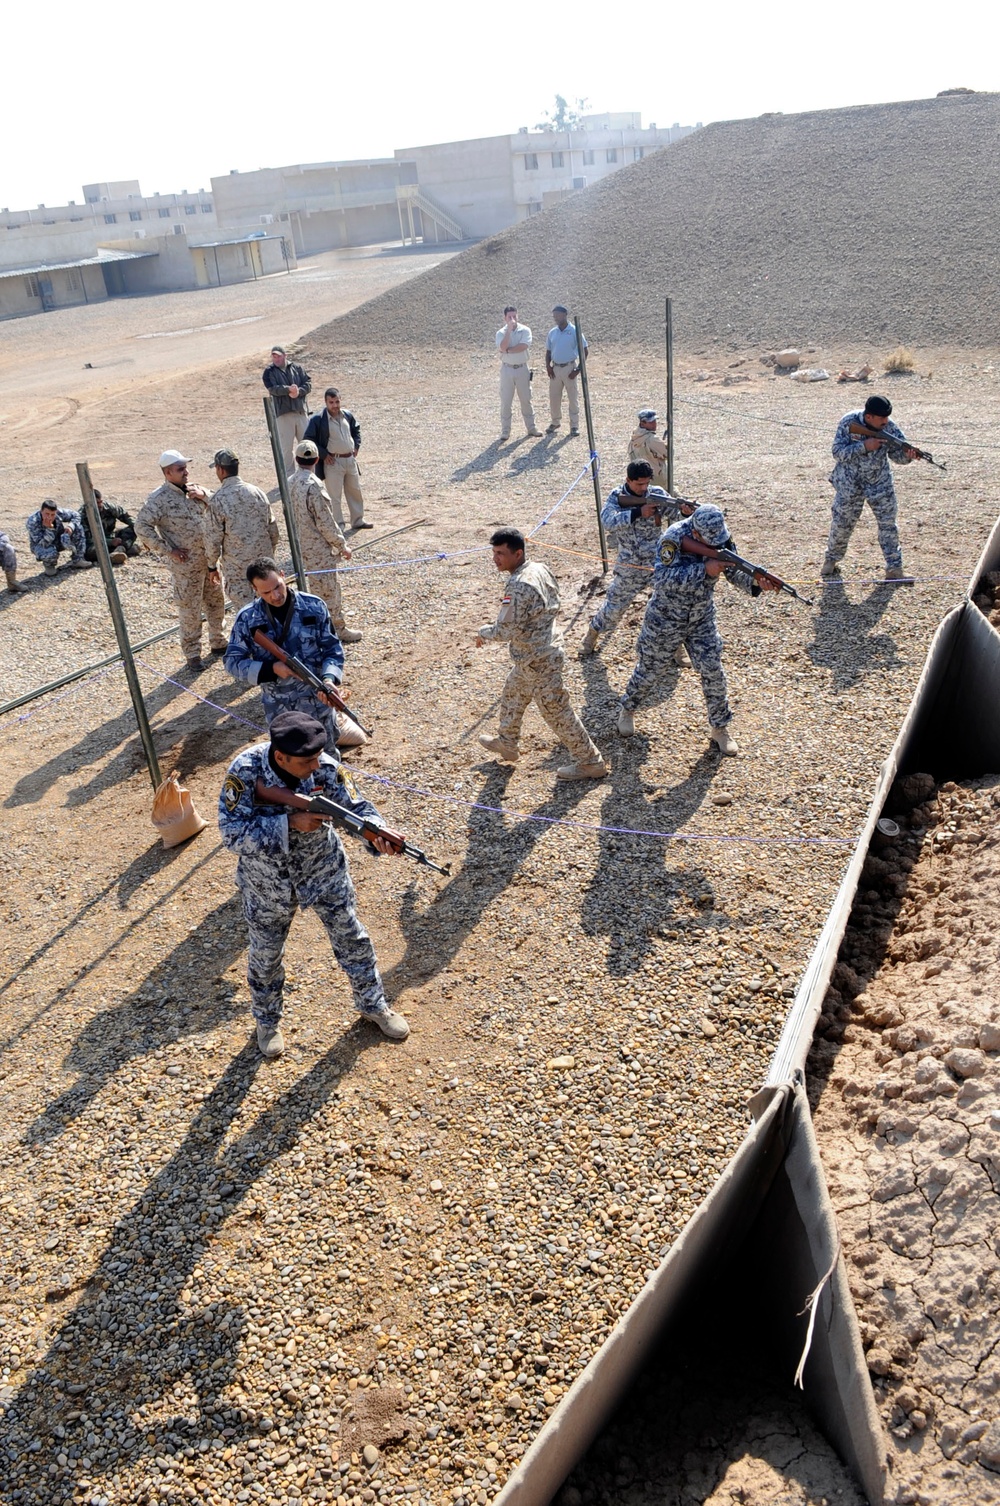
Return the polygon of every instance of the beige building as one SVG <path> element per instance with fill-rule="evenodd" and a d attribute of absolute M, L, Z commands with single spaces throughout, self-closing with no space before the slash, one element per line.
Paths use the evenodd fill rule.
<path fill-rule="evenodd" d="M 192 240 L 217 238 L 218 230 L 212 195 L 202 190 L 192 193 L 143 196 L 137 180 L 83 185 L 83 203 L 16 211 L 0 208 L 0 269 L 73 261 L 95 256 L 99 246 L 121 238 L 143 238 L 177 234 Z"/>

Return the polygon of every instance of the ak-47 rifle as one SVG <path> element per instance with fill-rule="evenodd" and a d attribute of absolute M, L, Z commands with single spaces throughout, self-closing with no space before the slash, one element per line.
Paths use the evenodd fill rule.
<path fill-rule="evenodd" d="M 258 779 L 255 786 L 255 797 L 263 803 L 284 806 L 332 821 L 354 834 L 370 841 L 379 837 L 389 843 L 395 851 L 445 876 L 450 876 L 451 864 L 440 865 L 432 860 L 420 849 L 409 842 L 403 834 L 388 827 L 380 819 L 363 817 L 322 794 L 300 795 L 285 787 L 268 785 L 263 779 Z"/>
<path fill-rule="evenodd" d="M 942 471 L 946 471 L 946 464 L 934 460 L 930 452 L 922 449 L 915 445 L 904 436 L 890 435 L 881 430 L 870 428 L 863 423 L 855 420 L 848 425 L 850 434 L 866 439 L 875 439 L 890 447 L 912 450 L 917 458 L 924 460 Z"/>
<path fill-rule="evenodd" d="M 712 547 L 687 535 L 680 539 L 680 545 L 682 552 L 694 554 L 723 563 L 727 567 L 737 567 L 768 582 L 773 588 L 784 592 L 806 605 L 813 606 L 813 600 L 803 596 L 790 584 L 772 572 L 752 563 L 726 547 Z"/>
<path fill-rule="evenodd" d="M 640 513 L 643 507 L 650 505 L 656 507 L 656 516 L 662 520 L 663 510 L 657 505 L 660 499 L 654 496 L 631 496 L 622 486 L 619 490 L 617 504 L 620 509 L 631 512 Z M 686 517 L 691 516 L 696 509 L 698 503 L 686 498 L 667 493 L 668 500 L 679 505 L 682 516 Z"/>
<path fill-rule="evenodd" d="M 319 695 L 325 697 L 334 708 L 350 716 L 367 736 L 372 736 L 371 730 L 363 726 L 356 712 L 349 709 L 346 701 L 335 688 L 326 683 L 302 661 L 282 648 L 260 629 L 256 629 L 253 636 L 256 643 L 288 668 L 295 676 L 308 685 Z"/>

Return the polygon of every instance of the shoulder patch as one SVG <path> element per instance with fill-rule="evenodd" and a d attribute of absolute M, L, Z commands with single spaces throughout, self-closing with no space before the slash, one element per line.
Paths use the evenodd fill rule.
<path fill-rule="evenodd" d="M 222 790 L 222 795 L 227 811 L 234 811 L 246 789 L 245 783 L 235 774 L 229 773 L 225 779 Z"/>
<path fill-rule="evenodd" d="M 339 765 L 337 772 L 337 777 L 338 781 L 344 788 L 349 795 L 355 800 L 359 800 L 362 798 L 358 790 L 354 779 L 352 775 L 344 765 Z"/>
<path fill-rule="evenodd" d="M 678 546 L 676 542 L 672 540 L 664 540 L 660 547 L 660 555 L 662 563 L 666 565 L 671 565 L 678 551 Z"/>

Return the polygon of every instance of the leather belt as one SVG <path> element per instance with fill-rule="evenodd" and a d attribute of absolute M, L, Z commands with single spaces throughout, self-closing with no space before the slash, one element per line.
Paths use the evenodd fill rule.
<path fill-rule="evenodd" d="M 572 366 L 576 363 L 574 361 L 562 362 L 564 363 L 556 362 L 552 362 L 553 366 L 563 367 L 568 366 Z"/>
<path fill-rule="evenodd" d="M 349 453 L 337 454 L 328 453 L 326 457 L 326 461 L 334 461 L 346 459 L 351 459 L 355 458 L 353 452 L 347 452 Z"/>

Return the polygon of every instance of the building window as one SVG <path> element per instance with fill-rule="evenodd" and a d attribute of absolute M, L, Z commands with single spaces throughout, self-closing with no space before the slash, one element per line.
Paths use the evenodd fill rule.
<path fill-rule="evenodd" d="M 593 166 L 595 162 L 595 153 L 593 149 L 588 149 L 583 151 L 583 165 L 586 166 L 588 165 Z"/>
<path fill-rule="evenodd" d="M 41 297 L 37 276 L 31 275 L 25 279 L 25 289 L 28 297 L 37 299 Z"/>
<path fill-rule="evenodd" d="M 561 169 L 564 165 L 564 155 L 562 151 L 551 153 L 551 165 L 553 169 Z"/>
<path fill-rule="evenodd" d="M 637 146 L 633 148 L 633 160 L 637 161 L 642 159 L 644 156 L 644 146 Z"/>
<path fill-rule="evenodd" d="M 113 213 L 103 215 L 105 224 L 117 224 L 117 216 Z"/>
<path fill-rule="evenodd" d="M 141 221 L 142 216 L 140 211 L 129 211 L 129 217 L 130 221 L 135 222 Z"/>
<path fill-rule="evenodd" d="M 575 190 L 586 188 L 586 179 L 581 176 L 579 177 L 574 177 L 572 181 L 572 185 Z"/>
<path fill-rule="evenodd" d="M 68 272 L 68 287 L 71 292 L 76 292 L 80 291 L 82 287 L 81 278 L 79 271 L 71 268 Z"/>
<path fill-rule="evenodd" d="M 538 158 L 536 153 L 524 153 L 524 162 L 525 170 L 530 171 L 538 170 Z"/>
<path fill-rule="evenodd" d="M 197 206 L 192 204 L 184 205 L 185 214 L 190 215 L 194 215 L 197 211 Z"/>
<path fill-rule="evenodd" d="M 201 212 L 205 214 L 211 214 L 213 210 L 212 204 L 206 203 L 201 204 Z"/>
<path fill-rule="evenodd" d="M 606 162 L 610 164 L 618 162 L 618 152 L 617 148 L 608 148 L 606 152 Z"/>
<path fill-rule="evenodd" d="M 170 217 L 170 209 L 162 207 L 158 211 L 158 216 L 165 219 Z"/>

